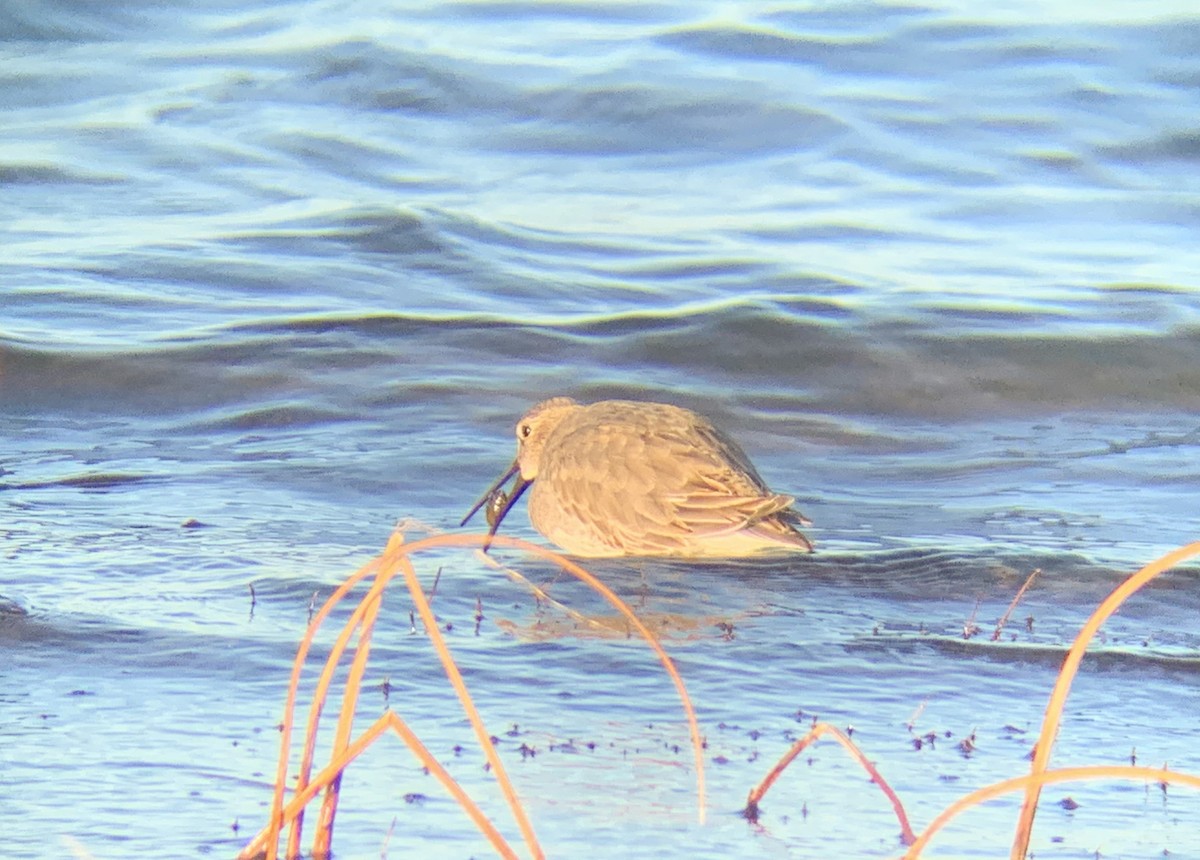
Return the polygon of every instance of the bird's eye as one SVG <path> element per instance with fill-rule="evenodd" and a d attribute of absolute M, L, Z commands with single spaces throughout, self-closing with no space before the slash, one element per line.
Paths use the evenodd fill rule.
<path fill-rule="evenodd" d="M 531 425 L 527 424 L 522 424 L 519 429 L 519 431 L 521 438 L 527 438 L 531 435 L 532 429 Z"/>

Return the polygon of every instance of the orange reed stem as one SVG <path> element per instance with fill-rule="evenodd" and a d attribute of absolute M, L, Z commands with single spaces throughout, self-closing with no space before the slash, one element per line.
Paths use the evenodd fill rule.
<path fill-rule="evenodd" d="M 439 628 L 435 617 L 406 553 L 399 558 L 400 569 L 418 612 L 442 664 L 443 670 L 454 689 L 470 722 L 486 758 L 511 810 L 529 850 L 537 860 L 541 860 L 545 856 L 499 756 L 448 648 Z M 423 541 L 407 547 L 409 553 Z"/>
<path fill-rule="evenodd" d="M 511 545 L 551 560 L 599 593 L 626 618 L 655 652 L 677 690 L 688 722 L 693 748 L 696 773 L 699 823 L 703 824 L 706 816 L 706 794 L 703 758 L 703 743 L 693 705 L 680 674 L 658 639 L 625 602 L 592 574 L 571 560 L 551 551 L 520 540 L 493 536 L 492 545 Z"/>
<path fill-rule="evenodd" d="M 280 754 L 277 767 L 272 805 L 269 818 L 266 852 L 266 860 L 275 860 L 278 853 L 278 838 L 284 824 L 283 815 L 283 797 L 287 782 L 287 769 L 291 741 L 295 720 L 295 708 L 301 674 L 317 630 L 336 604 L 362 579 L 376 571 L 382 560 L 376 557 L 353 574 L 332 594 L 309 624 L 298 648 L 294 661 L 280 727 Z M 288 857 L 299 853 L 298 840 L 294 851 L 289 850 Z M 249 847 L 239 854 L 239 860 L 246 855 Z"/>
<path fill-rule="evenodd" d="M 340 772 L 383 731 L 378 721 L 360 740 L 348 745 L 355 704 L 383 589 L 400 568 L 449 678 L 457 691 L 526 841 L 536 859 L 544 856 L 444 641 L 408 558 L 411 553 L 437 547 L 481 547 L 488 544 L 524 551 L 553 562 L 598 592 L 625 617 L 656 653 L 680 695 L 689 727 L 695 758 L 699 819 L 703 824 L 706 807 L 702 741 L 695 712 L 681 676 L 655 636 L 614 592 L 577 564 L 555 552 L 516 538 L 478 534 L 439 535 L 408 544 L 396 533 L 381 556 L 364 565 L 339 586 L 312 619 L 296 653 L 280 728 L 281 742 L 272 805 L 267 826 L 238 854 L 239 860 L 264 855 L 270 860 L 277 858 L 279 837 L 284 826 L 291 822 L 287 857 L 298 856 L 304 806 L 323 788 L 329 787 L 313 852 L 328 851 Z M 374 573 L 378 574 L 368 593 L 353 612 L 330 652 L 314 693 L 296 789 L 292 801 L 284 805 L 291 738 L 294 730 L 299 680 L 318 629 L 334 608 L 360 581 Z M 360 652 L 356 656 L 340 718 L 333 761 L 310 782 L 319 720 L 335 671 L 355 629 L 360 629 Z M 443 783 L 504 857 L 514 856 L 502 837 L 446 773 Z M 415 737 L 396 715 L 390 724 L 435 774 L 441 769 Z"/>
<path fill-rule="evenodd" d="M 550 561 L 574 576 L 599 593 L 623 616 L 655 652 L 679 694 L 688 724 L 693 747 L 696 774 L 699 822 L 704 823 L 706 812 L 705 775 L 703 763 L 703 743 L 694 709 L 681 676 L 657 638 L 625 602 L 593 575 L 571 560 L 556 552 L 520 539 L 499 535 L 490 536 L 475 534 L 447 534 L 420 539 L 404 546 L 406 555 L 430 548 L 453 546 L 460 547 L 480 547 L 487 545 L 517 549 Z"/>
<path fill-rule="evenodd" d="M 508 860 L 515 860 L 518 856 L 479 808 L 394 711 L 387 711 L 365 732 L 315 775 L 311 783 L 301 792 L 297 792 L 283 810 L 284 820 L 291 820 L 329 783 L 344 771 L 356 758 L 389 729 L 393 729 L 417 757 L 420 762 L 445 788 L 464 810 L 501 856 Z M 267 830 L 263 830 L 241 853 L 238 857 L 253 857 L 266 851 Z"/>
<path fill-rule="evenodd" d="M 359 640 L 346 682 L 332 749 L 335 756 L 345 750 L 349 744 L 362 681 L 370 651 L 370 639 L 382 602 L 382 589 L 389 578 L 381 572 L 362 604 L 365 610 L 358 624 Z M 326 790 L 319 815 L 312 851 L 313 856 L 327 856 L 331 853 L 332 833 L 340 791 L 341 777 L 340 773 L 330 783 Z"/>
<path fill-rule="evenodd" d="M 370 606 L 377 605 L 382 591 L 394 575 L 389 564 L 391 544 L 381 558 L 361 569 L 333 593 L 309 628 L 325 619 L 329 611 L 348 594 L 351 587 L 371 572 L 376 572 L 376 578 L 364 599 L 359 602 L 334 642 L 318 680 L 310 706 L 305 741 L 295 790 L 300 791 L 308 784 L 312 770 L 320 718 L 323 712 L 328 692 L 343 655 L 355 630 L 359 627 Z M 300 845 L 304 816 L 302 812 L 294 818 L 289 833 L 286 858 L 300 857 Z M 320 830 L 315 839 L 320 841 Z"/>
<path fill-rule="evenodd" d="M 903 856 L 903 860 L 916 860 L 935 834 L 952 819 L 967 809 L 1002 795 L 1021 790 L 1039 789 L 1044 785 L 1066 782 L 1102 779 L 1144 780 L 1185 785 L 1200 790 L 1200 777 L 1170 770 L 1137 766 L 1115 765 L 1102 765 L 1064 768 L 1033 773 L 995 783 L 977 790 L 957 800 L 939 814 L 920 835 Z"/>
<path fill-rule="evenodd" d="M 812 728 L 808 734 L 796 741 L 758 785 L 750 791 L 744 813 L 747 818 L 757 820 L 759 803 L 773 784 L 804 749 L 824 735 L 830 735 L 843 746 L 868 774 L 872 782 L 878 786 L 891 803 L 901 828 L 902 844 L 911 845 L 916 838 L 899 797 L 861 750 L 845 733 L 828 723 L 819 723 Z"/>
<path fill-rule="evenodd" d="M 998 641 L 1002 634 L 1003 629 L 1006 625 L 1016 607 L 1036 578 L 1041 573 L 1041 569 L 1034 569 L 1029 575 L 1014 597 L 998 622 L 993 632 L 991 639 L 993 641 Z"/>
<path fill-rule="evenodd" d="M 1066 699 L 1087 647 L 1105 621 L 1133 594 L 1160 574 L 1186 560 L 1200 554 L 1200 542 L 1195 542 L 1167 554 L 1147 565 L 1127 579 L 1108 596 L 1093 613 L 1078 634 L 1065 658 L 1048 703 L 1031 768 L 1031 776 L 1042 774 L 1047 770 L 1052 748 L 1057 736 Z M 1010 854 L 1010 860 L 1023 860 L 1027 853 L 1040 792 L 1041 783 L 1035 780 L 1028 783 Z"/>

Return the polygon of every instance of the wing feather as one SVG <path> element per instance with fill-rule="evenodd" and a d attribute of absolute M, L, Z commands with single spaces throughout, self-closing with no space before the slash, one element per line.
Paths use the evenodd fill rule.
<path fill-rule="evenodd" d="M 563 421 L 545 447 L 529 504 L 530 515 L 538 529 L 561 546 L 571 547 L 580 554 L 658 554 L 694 551 L 697 538 L 718 538 L 746 532 L 769 542 L 810 546 L 791 524 L 806 521 L 792 509 L 794 497 L 770 492 L 738 444 L 695 415 L 668 407 L 648 410 L 647 405 L 610 402 L 583 409 Z M 588 411 L 604 404 L 604 413 Z"/>

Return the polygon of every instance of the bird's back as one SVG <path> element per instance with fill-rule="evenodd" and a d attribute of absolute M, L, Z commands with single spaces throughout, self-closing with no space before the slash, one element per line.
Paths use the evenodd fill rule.
<path fill-rule="evenodd" d="M 573 411 L 555 427 L 546 441 L 529 504 L 530 517 L 537 529 L 568 551 L 582 556 L 649 555 L 735 556 L 771 547 L 812 548 L 791 525 L 804 520 L 789 511 L 794 498 L 770 492 L 740 447 L 698 414 L 671 405 L 624 401 L 602 401 Z"/>

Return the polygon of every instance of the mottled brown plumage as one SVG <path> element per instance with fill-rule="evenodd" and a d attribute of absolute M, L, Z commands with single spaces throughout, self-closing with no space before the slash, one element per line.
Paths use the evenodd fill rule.
<path fill-rule="evenodd" d="M 665 404 L 615 400 L 583 405 L 563 396 L 538 403 L 516 425 L 518 452 L 513 466 L 484 496 L 463 522 L 486 504 L 493 533 L 522 492 L 530 485 L 529 516 L 536 530 L 571 554 L 587 557 L 635 556 L 734 557 L 771 549 L 812 551 L 811 542 L 794 527 L 809 522 L 792 508 L 794 497 L 771 492 L 739 446 L 696 412 Z M 503 483 L 519 472 L 511 493 L 503 495 Z"/>

